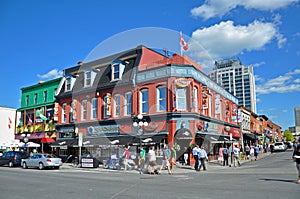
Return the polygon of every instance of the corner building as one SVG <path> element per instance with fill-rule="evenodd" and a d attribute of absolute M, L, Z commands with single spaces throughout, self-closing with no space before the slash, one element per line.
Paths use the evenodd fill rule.
<path fill-rule="evenodd" d="M 57 150 L 58 155 L 78 155 L 78 134 L 82 132 L 83 138 L 82 153 L 91 153 L 101 161 L 108 158 L 115 152 L 121 154 L 122 146 L 127 145 L 135 152 L 139 152 L 138 145 L 147 147 L 154 144 L 159 156 L 164 145 L 173 146 L 176 151 L 177 161 L 183 161 L 183 153 L 188 152 L 191 165 L 194 161 L 191 155 L 191 150 L 195 143 L 202 145 L 207 151 L 210 159 L 215 159 L 218 155 L 219 147 L 225 143 L 230 143 L 232 138 L 237 142 L 241 137 L 241 132 L 237 123 L 237 99 L 205 75 L 202 71 L 202 67 L 186 56 L 175 54 L 170 57 L 166 56 L 144 46 L 139 46 L 133 49 L 87 63 L 81 63 L 71 68 L 64 70 L 64 76 L 59 87 L 57 98 L 59 105 L 57 130 L 59 139 L 53 145 Z M 148 122 L 147 126 L 133 127 L 133 119 L 139 114 L 143 114 L 143 121 Z"/>

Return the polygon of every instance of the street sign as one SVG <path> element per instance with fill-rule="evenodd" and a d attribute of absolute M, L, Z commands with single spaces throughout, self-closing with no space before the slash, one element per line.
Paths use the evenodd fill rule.
<path fill-rule="evenodd" d="M 78 146 L 81 147 L 82 147 L 83 141 L 83 135 L 80 131 L 78 134 Z"/>

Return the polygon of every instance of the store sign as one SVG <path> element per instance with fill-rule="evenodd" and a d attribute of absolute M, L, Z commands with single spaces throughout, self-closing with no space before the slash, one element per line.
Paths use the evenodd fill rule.
<path fill-rule="evenodd" d="M 175 84 L 179 87 L 186 87 L 192 82 L 190 81 L 185 78 L 180 78 L 175 80 Z"/>
<path fill-rule="evenodd" d="M 242 133 L 241 133 L 240 129 L 234 128 L 230 128 L 229 134 L 233 135 L 232 136 L 232 137 L 237 138 L 241 138 Z"/>
<path fill-rule="evenodd" d="M 88 135 L 92 136 L 96 136 L 106 134 L 119 133 L 120 131 L 120 126 L 118 125 L 106 125 L 104 126 L 91 126 L 87 128 Z"/>

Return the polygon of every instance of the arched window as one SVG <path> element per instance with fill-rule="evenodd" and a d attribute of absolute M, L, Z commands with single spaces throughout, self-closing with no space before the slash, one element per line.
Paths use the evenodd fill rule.
<path fill-rule="evenodd" d="M 156 109 L 158 112 L 163 111 L 167 110 L 166 109 L 167 104 L 166 101 L 167 94 L 166 90 L 166 86 L 159 86 L 158 88 L 157 86 L 156 93 Z"/>
<path fill-rule="evenodd" d="M 121 112 L 120 107 L 121 107 L 120 104 L 120 94 L 115 94 L 114 97 L 114 117 L 120 117 L 120 110 Z"/>
<path fill-rule="evenodd" d="M 176 106 L 177 110 L 187 110 L 187 91 L 186 87 L 177 87 L 176 90 Z"/>
<path fill-rule="evenodd" d="M 62 106 L 62 110 L 61 121 L 62 123 L 66 123 L 67 121 L 67 110 L 66 112 L 67 103 L 63 103 Z"/>
<path fill-rule="evenodd" d="M 149 96 L 148 89 L 143 89 L 141 90 L 140 91 L 140 113 L 148 113 L 149 109 Z"/>
<path fill-rule="evenodd" d="M 87 118 L 87 100 L 82 100 L 81 105 L 81 120 L 86 120 Z"/>
<path fill-rule="evenodd" d="M 125 96 L 124 99 L 124 115 L 131 115 L 132 111 L 132 93 L 130 92 L 126 92 L 124 96 Z"/>
<path fill-rule="evenodd" d="M 195 86 L 193 89 L 193 104 L 195 112 L 198 112 L 199 111 L 198 106 L 198 97 L 199 99 L 198 92 L 198 88 Z"/>
<path fill-rule="evenodd" d="M 91 101 L 91 119 L 97 119 L 97 114 L 98 110 L 97 106 L 98 108 L 98 103 L 97 98 L 93 98 Z"/>

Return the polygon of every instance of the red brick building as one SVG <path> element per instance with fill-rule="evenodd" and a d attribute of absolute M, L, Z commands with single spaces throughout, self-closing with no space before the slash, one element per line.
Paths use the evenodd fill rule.
<path fill-rule="evenodd" d="M 77 133 L 83 133 L 83 153 L 88 152 L 94 154 L 100 159 L 107 158 L 110 154 L 119 150 L 118 146 L 129 145 L 137 152 L 140 144 L 147 146 L 155 144 L 158 155 L 164 145 L 175 146 L 178 161 L 182 161 L 182 155 L 185 151 L 189 153 L 193 143 L 197 142 L 205 148 L 212 159 L 216 158 L 221 145 L 230 141 L 231 136 L 238 141 L 242 135 L 237 122 L 237 99 L 205 75 L 202 71 L 202 67 L 187 57 L 173 54 L 171 58 L 144 46 L 139 46 L 133 49 L 87 63 L 80 63 L 74 67 L 64 70 L 64 76 L 58 89 L 57 102 L 57 115 L 59 123 L 56 127 L 58 132 L 58 141 L 52 146 L 57 148 L 57 152 L 59 156 L 71 154 L 78 155 L 78 144 Z M 133 120 L 139 114 L 143 114 L 143 122 L 147 122 L 148 126 L 138 127 L 133 127 Z"/>

